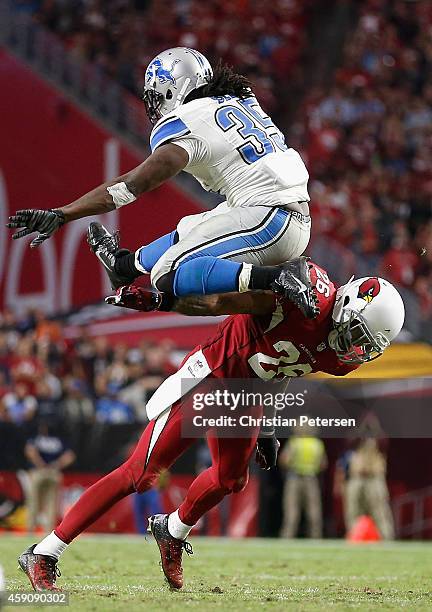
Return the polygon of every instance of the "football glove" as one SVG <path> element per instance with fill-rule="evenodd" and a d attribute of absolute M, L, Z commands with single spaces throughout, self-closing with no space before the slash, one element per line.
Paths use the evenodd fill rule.
<path fill-rule="evenodd" d="M 257 440 L 255 461 L 259 465 L 261 469 L 268 470 L 276 465 L 278 453 L 280 446 L 280 444 L 274 433 L 270 436 L 261 437 Z"/>
<path fill-rule="evenodd" d="M 124 286 L 117 289 L 116 294 L 105 298 L 105 302 L 108 304 L 140 311 L 145 312 L 151 312 L 159 309 L 162 301 L 162 294 L 156 292 L 152 290 L 132 285 Z"/>
<path fill-rule="evenodd" d="M 278 277 L 271 283 L 271 289 L 277 294 L 282 295 L 298 307 L 307 319 L 315 319 L 319 314 L 318 300 L 313 288 L 310 275 L 310 266 L 308 262 L 310 258 L 302 256 L 278 266 L 280 270 Z"/>
<path fill-rule="evenodd" d="M 18 239 L 37 231 L 38 235 L 30 242 L 30 247 L 33 248 L 40 246 L 43 242 L 54 234 L 65 222 L 65 217 L 63 211 L 49 209 L 49 210 L 26 209 L 17 211 L 14 215 L 10 216 L 6 227 L 11 229 L 18 228 L 22 228 L 11 237 L 14 239 Z"/>

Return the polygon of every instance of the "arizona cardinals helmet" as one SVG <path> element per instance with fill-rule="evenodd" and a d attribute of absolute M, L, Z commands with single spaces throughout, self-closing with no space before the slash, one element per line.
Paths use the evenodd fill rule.
<path fill-rule="evenodd" d="M 333 314 L 334 328 L 329 337 L 330 344 L 342 362 L 352 364 L 361 364 L 379 357 L 399 333 L 403 326 L 405 315 L 404 305 L 400 294 L 392 284 L 384 279 L 376 277 L 368 277 L 350 281 L 338 289 Z"/>
<path fill-rule="evenodd" d="M 163 116 L 171 112 L 181 105 L 189 94 L 196 89 L 205 85 L 211 80 L 213 73 L 211 66 L 206 57 L 196 50 L 184 47 L 176 47 L 164 51 L 152 60 L 146 70 L 143 97 L 147 114 L 153 125 Z"/>

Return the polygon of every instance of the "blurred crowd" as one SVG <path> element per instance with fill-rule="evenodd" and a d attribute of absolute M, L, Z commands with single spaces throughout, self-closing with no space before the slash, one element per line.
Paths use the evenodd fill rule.
<path fill-rule="evenodd" d="M 42 421 L 74 424 L 89 423 L 125 424 L 145 421 L 145 407 L 146 401 L 163 380 L 175 370 L 172 358 L 173 345 L 169 342 L 155 343 L 145 339 L 132 349 L 121 343 L 114 343 L 105 337 L 91 338 L 84 327 L 76 338 L 65 339 L 63 325 L 58 321 L 48 319 L 39 311 L 30 311 L 25 316 L 17 317 L 10 310 L 0 314 L 0 421 L 14 424 L 21 427 L 27 425 L 30 432 L 33 423 Z"/>
<path fill-rule="evenodd" d="M 429 1 L 383 0 L 367 0 L 355 3 L 359 12 L 354 30 L 347 35 L 342 58 L 331 83 L 306 90 L 304 100 L 292 128 L 291 144 L 303 151 L 312 179 L 310 186 L 313 204 L 315 235 L 320 235 L 352 251 L 357 261 L 362 261 L 402 287 L 414 289 L 419 299 L 421 315 L 424 319 L 432 317 L 432 5 Z"/>
<path fill-rule="evenodd" d="M 64 471 L 70 466 L 77 470 L 109 470 L 125 459 L 147 421 L 145 410 L 147 400 L 166 377 L 175 371 L 178 358 L 171 343 L 142 340 L 132 348 L 104 337 L 91 338 L 84 326 L 73 339 L 67 337 L 67 326 L 59 320 L 49 319 L 41 311 L 31 310 L 19 317 L 11 311 L 0 312 L 0 509 L 0 525 L 23 525 L 22 514 L 13 514 L 21 505 L 1 479 L 2 469 L 17 470 L 27 509 L 25 521 L 30 532 L 40 526 L 49 532 L 57 522 Z M 160 511 L 159 488 L 133 499 L 138 532 L 144 532 L 144 508 Z"/>
<path fill-rule="evenodd" d="M 305 46 L 305 27 L 311 0 L 279 0 L 259 2 L 255 0 L 233 0 L 229 2 L 190 0 L 19 0 L 20 8 L 34 12 L 37 20 L 61 36 L 75 57 L 93 62 L 105 74 L 114 78 L 130 91 L 138 95 L 142 94 L 144 70 L 156 53 L 168 47 L 183 46 L 197 48 L 215 62 L 219 58 L 239 68 L 254 81 L 259 96 L 267 110 L 273 113 L 282 112 L 284 95 L 295 78 Z"/>

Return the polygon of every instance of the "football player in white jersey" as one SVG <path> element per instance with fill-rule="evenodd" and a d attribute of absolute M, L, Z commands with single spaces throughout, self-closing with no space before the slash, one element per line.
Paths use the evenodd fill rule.
<path fill-rule="evenodd" d="M 308 172 L 299 154 L 285 144 L 283 135 L 260 107 L 246 78 L 233 72 L 229 67 L 219 64 L 214 71 L 205 57 L 193 49 L 178 47 L 161 52 L 146 69 L 143 96 L 149 118 L 154 126 L 150 139 L 151 155 L 135 169 L 93 190 L 72 203 L 53 210 L 23 210 L 10 217 L 8 227 L 19 228 L 13 239 L 38 231 L 30 246 L 38 246 L 64 224 L 76 219 L 120 208 L 184 170 L 194 176 L 206 190 L 218 191 L 227 199 L 213 210 L 182 219 L 175 230 L 133 252 L 119 248 L 118 239 L 97 222 L 90 225 L 88 236 L 90 245 L 108 272 L 114 288 L 131 283 L 138 276 L 149 273 L 154 287 L 168 295 L 178 296 L 267 289 L 281 290 L 309 316 L 314 316 L 313 294 L 309 289 L 308 267 L 304 258 L 299 258 L 308 244 L 310 235 L 309 198 L 307 190 Z M 293 282 L 286 282 L 287 273 L 276 265 L 296 258 L 299 263 Z"/>

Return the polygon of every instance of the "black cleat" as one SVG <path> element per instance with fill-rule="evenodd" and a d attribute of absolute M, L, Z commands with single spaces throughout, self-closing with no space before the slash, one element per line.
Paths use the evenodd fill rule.
<path fill-rule="evenodd" d="M 61 591 L 56 586 L 56 578 L 61 575 L 57 565 L 58 561 L 56 558 L 48 555 L 34 554 L 33 550 L 37 544 L 34 544 L 21 554 L 18 560 L 19 566 L 29 579 L 32 586 L 35 591 Z"/>
<path fill-rule="evenodd" d="M 161 558 L 162 568 L 169 585 L 173 589 L 181 589 L 183 585 L 182 553 L 184 549 L 188 555 L 193 555 L 192 545 L 188 542 L 174 538 L 168 531 L 168 514 L 158 514 L 150 517 L 148 530 L 152 533 L 159 547 Z"/>
<path fill-rule="evenodd" d="M 104 267 L 109 277 L 113 290 L 122 286 L 131 284 L 135 278 L 121 276 L 115 272 L 115 264 L 118 257 L 123 255 L 130 254 L 129 250 L 119 248 L 119 233 L 110 234 L 106 228 L 98 222 L 91 222 L 87 231 L 87 241 L 91 249 Z"/>
<path fill-rule="evenodd" d="M 274 292 L 282 295 L 298 307 L 307 319 L 315 319 L 319 314 L 319 309 L 317 305 L 317 299 L 311 282 L 308 262 L 309 258 L 303 256 L 282 264 L 279 276 L 273 283 L 271 287 Z"/>

